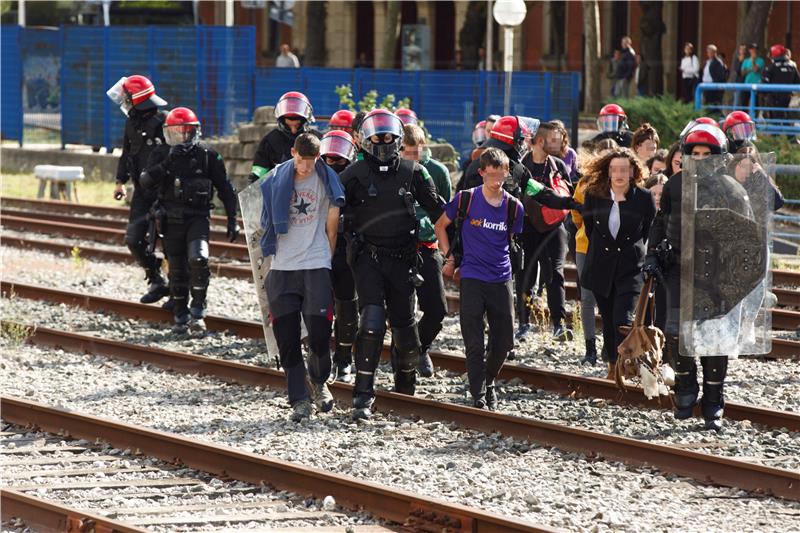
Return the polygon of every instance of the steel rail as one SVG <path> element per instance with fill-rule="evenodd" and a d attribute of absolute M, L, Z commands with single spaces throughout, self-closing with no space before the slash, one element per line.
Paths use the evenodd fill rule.
<path fill-rule="evenodd" d="M 125 229 L 117 229 L 49 221 L 15 216 L 4 213 L 0 219 L 0 223 L 5 227 L 19 231 L 30 231 L 64 236 L 66 237 L 83 239 L 119 245 L 124 245 Z M 233 259 L 250 260 L 246 245 L 215 241 L 211 241 L 209 245 L 211 254 L 218 257 L 225 257 Z"/>
<path fill-rule="evenodd" d="M 125 230 L 128 224 L 127 220 L 107 218 L 90 217 L 78 216 L 74 214 L 46 213 L 32 211 L 16 210 L 6 210 L 1 213 L 17 217 L 33 219 L 55 223 L 60 223 L 73 224 L 112 229 Z M 213 225 L 210 229 L 210 240 L 214 241 L 227 242 L 226 230 L 216 229 Z M 241 233 L 236 241 L 240 244 L 245 244 L 245 237 Z"/>
<path fill-rule="evenodd" d="M 126 220 L 129 218 L 130 210 L 128 206 L 121 206 L 117 207 L 75 203 L 50 200 L 22 198 L 18 197 L 3 197 L 2 201 L 3 205 L 17 209 L 24 209 L 41 211 L 53 213 L 69 214 L 73 215 L 77 213 L 85 214 L 93 216 L 102 216 L 119 218 Z M 227 217 L 218 215 L 211 215 L 212 222 L 222 225 L 227 224 Z M 241 226 L 241 218 L 238 219 Z"/>
<path fill-rule="evenodd" d="M 0 499 L 2 503 L 0 515 L 5 522 L 13 518 L 20 518 L 30 530 L 37 531 L 75 533 L 79 532 L 116 533 L 147 533 L 148 530 L 120 522 L 100 515 L 78 510 L 50 501 L 38 498 L 7 488 L 0 488 Z"/>
<path fill-rule="evenodd" d="M 97 311 L 113 312 L 122 316 L 155 322 L 170 323 L 173 319 L 171 313 L 157 306 L 106 297 L 76 293 L 40 286 L 0 280 L 0 291 L 5 295 L 15 295 L 23 298 L 63 303 Z M 263 338 L 263 326 L 255 321 L 240 320 L 213 315 L 209 315 L 204 319 L 208 328 L 215 331 L 230 331 L 239 336 L 249 338 Z M 785 339 L 772 339 L 773 349 L 766 357 L 785 358 L 800 359 L 800 341 L 793 341 Z"/>
<path fill-rule="evenodd" d="M 7 321 L 0 321 L 0 326 L 13 325 L 17 330 L 25 328 L 28 341 L 36 344 L 154 364 L 179 371 L 198 372 L 247 384 L 276 386 L 260 381 L 263 374 L 283 376 L 281 372 L 248 364 L 142 346 L 114 340 L 38 326 L 34 327 Z M 673 406 L 667 401 L 649 400 L 644 396 L 641 388 L 631 386 L 621 391 L 609 380 L 505 363 L 502 369 L 502 376 L 504 380 L 519 379 L 525 384 L 566 396 L 601 398 L 617 404 L 669 410 Z M 792 431 L 800 431 L 800 414 L 733 402 L 725 402 L 726 417 L 735 420 L 746 420 L 772 428 L 786 428 Z M 435 366 L 457 372 L 463 372 L 465 368 L 465 356 L 450 353 L 430 352 Z M 384 347 L 384 357 L 388 359 L 389 345 Z M 694 413 L 700 417 L 699 406 Z M 281 380 L 277 386 L 283 386 Z"/>
<path fill-rule="evenodd" d="M 735 459 L 716 456 L 584 429 L 476 409 L 470 407 L 378 390 L 376 394 L 377 410 L 387 410 L 403 416 L 417 416 L 425 419 L 457 424 L 462 427 L 486 433 L 498 432 L 507 437 L 534 441 L 546 446 L 622 462 L 633 466 L 650 465 L 663 471 L 692 478 L 702 482 L 734 487 L 800 501 L 800 473 L 766 466 Z M 285 389 L 285 377 L 283 372 L 229 361 L 98 339 L 78 340 L 85 351 L 138 362 L 145 362 L 187 373 L 202 373 L 240 383 Z M 344 383 L 333 383 L 331 391 L 338 401 L 349 403 L 352 398 L 352 386 Z M 3 403 L 3 417 L 8 412 Z"/>
<path fill-rule="evenodd" d="M 114 207 L 94 205 L 78 204 L 49 200 L 41 200 L 12 197 L 3 197 L 2 201 L 3 205 L 17 209 L 24 209 L 74 215 L 80 213 L 96 216 L 111 216 L 127 220 L 130 210 L 126 207 Z M 773 284 L 800 287 L 800 271 L 773 269 Z M 577 271 L 575 265 L 565 265 L 565 281 L 577 282 Z M 226 225 L 226 216 L 212 215 L 211 221 L 220 225 Z M 238 220 L 241 226 L 241 219 Z"/>
<path fill-rule="evenodd" d="M 388 487 L 379 484 L 238 450 L 228 446 L 198 442 L 197 439 L 52 407 L 2 394 L 0 398 L 2 417 L 5 421 L 21 425 L 33 425 L 44 431 L 66 433 L 73 437 L 90 440 L 101 439 L 117 447 L 135 449 L 141 453 L 173 463 L 180 464 L 212 474 L 255 484 L 267 484 L 279 489 L 319 498 L 330 495 L 343 507 L 356 510 L 363 509 L 377 517 L 424 531 L 437 531 L 449 527 L 453 530 L 472 533 L 531 532 L 550 532 L 556 529 L 473 509 L 427 496 Z"/>

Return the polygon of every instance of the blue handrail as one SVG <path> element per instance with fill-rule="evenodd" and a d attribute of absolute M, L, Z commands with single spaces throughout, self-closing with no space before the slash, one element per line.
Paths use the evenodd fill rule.
<path fill-rule="evenodd" d="M 699 83 L 695 90 L 695 110 L 703 108 L 728 112 L 735 110 L 742 110 L 747 112 L 754 120 L 759 131 L 770 134 L 777 134 L 800 135 L 800 108 L 761 106 L 757 105 L 758 101 L 757 93 L 789 93 L 800 92 L 800 84 L 769 84 L 761 83 L 757 84 L 743 83 Z M 703 105 L 702 98 L 702 93 L 709 91 L 725 91 L 748 92 L 750 96 L 748 106 L 735 105 L 731 106 L 721 105 Z M 767 118 L 757 116 L 764 111 L 771 115 Z"/>

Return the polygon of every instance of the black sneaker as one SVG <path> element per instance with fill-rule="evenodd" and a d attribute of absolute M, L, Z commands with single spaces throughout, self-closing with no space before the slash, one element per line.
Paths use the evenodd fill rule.
<path fill-rule="evenodd" d="M 293 412 L 291 416 L 291 420 L 295 422 L 299 422 L 305 419 L 310 418 L 313 412 L 313 409 L 310 401 L 306 400 L 299 400 L 292 408 Z"/>
<path fill-rule="evenodd" d="M 485 403 L 487 408 L 491 411 L 495 411 L 497 407 L 498 401 L 496 389 L 495 385 L 488 386 L 487 384 L 486 391 L 486 398 Z"/>
<path fill-rule="evenodd" d="M 188 332 L 189 323 L 191 319 L 191 315 L 189 313 L 185 313 L 174 318 L 175 323 L 171 332 L 180 334 Z"/>
<path fill-rule="evenodd" d="M 553 332 L 553 339 L 562 342 L 572 341 L 574 336 L 573 331 L 561 325 L 554 327 Z"/>
<path fill-rule="evenodd" d="M 515 333 L 515 340 L 524 340 L 528 336 L 531 331 L 531 327 L 530 324 L 521 324 Z"/>
<path fill-rule="evenodd" d="M 418 365 L 418 371 L 421 376 L 425 377 L 429 377 L 433 376 L 434 371 L 434 367 L 430 356 L 427 348 L 424 347 L 420 349 L 420 353 Z"/>
<path fill-rule="evenodd" d="M 487 403 L 484 397 L 478 397 L 473 400 L 473 407 L 479 409 L 486 409 L 487 407 Z"/>

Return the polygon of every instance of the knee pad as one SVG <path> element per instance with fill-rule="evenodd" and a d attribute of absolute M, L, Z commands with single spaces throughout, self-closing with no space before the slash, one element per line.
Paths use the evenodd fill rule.
<path fill-rule="evenodd" d="M 400 371 L 415 371 L 419 357 L 419 341 L 416 327 L 413 323 L 409 326 L 392 328 L 393 343 L 396 349 L 396 355 L 395 368 Z"/>
<path fill-rule="evenodd" d="M 361 311 L 360 321 L 358 333 L 362 335 L 372 336 L 373 337 L 378 336 L 382 339 L 386 327 L 385 310 L 381 305 L 367 304 Z"/>
<path fill-rule="evenodd" d="M 188 255 L 190 262 L 201 262 L 208 263 L 209 255 L 209 245 L 207 239 L 195 239 L 190 242 L 188 248 Z"/>

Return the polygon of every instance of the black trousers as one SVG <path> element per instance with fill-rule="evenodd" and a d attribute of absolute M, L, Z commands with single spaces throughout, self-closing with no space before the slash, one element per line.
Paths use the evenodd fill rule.
<path fill-rule="evenodd" d="M 405 327 L 414 323 L 413 299 L 414 289 L 409 277 L 409 272 L 411 260 L 403 260 L 386 256 L 379 256 L 377 260 L 365 252 L 360 254 L 353 267 L 353 273 L 359 301 L 359 309 L 363 309 L 367 305 L 385 306 L 387 316 L 391 327 Z"/>
<path fill-rule="evenodd" d="M 358 320 L 358 309 L 356 303 L 356 296 L 355 283 L 352 271 L 346 260 L 346 243 L 344 237 L 340 233 L 332 259 L 331 278 L 336 306 L 335 324 L 334 328 L 336 344 L 334 359 L 337 363 L 350 364 L 352 357 L 352 349 L 355 339 Z"/>
<path fill-rule="evenodd" d="M 416 294 L 420 308 L 423 314 L 418 323 L 418 331 L 420 343 L 424 349 L 430 346 L 442 328 L 442 322 L 447 312 L 447 305 L 443 278 L 442 273 L 443 259 L 441 254 L 438 250 L 420 246 L 420 253 L 422 261 L 419 273 L 424 278 L 424 282 L 420 287 L 416 287 Z"/>
<path fill-rule="evenodd" d="M 148 224 L 148 212 L 157 199 L 157 193 L 135 186 L 131 202 L 128 224 L 126 228 L 125 243 L 138 264 L 146 270 L 149 279 L 154 273 L 158 260 L 154 253 L 148 254 L 146 236 Z"/>
<path fill-rule="evenodd" d="M 564 265 L 568 248 L 568 233 L 562 224 L 547 233 L 539 233 L 526 220 L 521 238 L 525 255 L 524 270 L 515 275 L 516 314 L 519 324 L 527 324 L 530 319 L 530 309 L 527 304 L 532 295 L 532 290 L 538 275 L 540 276 L 540 284 L 547 287 L 547 298 L 551 321 L 554 326 L 561 324 L 566 317 L 565 304 L 565 292 Z M 542 265 L 540 274 L 540 261 Z"/>
<path fill-rule="evenodd" d="M 633 322 L 635 309 L 640 292 L 631 291 L 619 292 L 616 285 L 612 285 L 611 292 L 607 297 L 594 293 L 597 304 L 602 317 L 603 326 L 604 346 L 608 346 L 607 354 L 611 364 L 616 362 L 618 354 L 617 349 L 626 336 L 619 331 L 619 326 L 630 326 Z"/>
<path fill-rule="evenodd" d="M 485 387 L 487 383 L 491 384 L 497 376 L 509 352 L 513 346 L 513 302 L 511 282 L 490 283 L 470 278 L 462 278 L 460 284 L 460 325 L 465 347 L 466 362 L 470 392 L 475 399 L 485 396 Z M 489 332 L 489 345 L 487 350 L 484 344 L 484 316 L 488 322 Z"/>
<path fill-rule="evenodd" d="M 168 219 L 164 235 L 164 245 L 169 265 L 169 271 L 170 293 L 175 302 L 174 315 L 178 317 L 185 314 L 189 306 L 188 299 L 190 293 L 192 297 L 191 308 L 198 313 L 203 313 L 206 306 L 206 294 L 210 278 L 210 272 L 208 264 L 209 254 L 209 216 L 189 216 L 181 219 Z"/>

